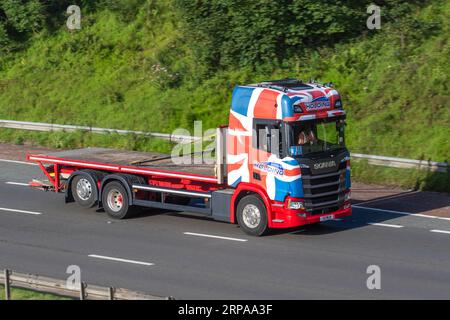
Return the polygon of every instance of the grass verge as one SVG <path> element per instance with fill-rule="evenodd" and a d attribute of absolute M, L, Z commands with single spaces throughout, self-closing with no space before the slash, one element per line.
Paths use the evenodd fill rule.
<path fill-rule="evenodd" d="M 445 173 L 428 171 L 428 170 L 397 168 L 378 166 L 368 164 L 366 160 L 361 160 L 357 161 L 352 161 L 351 165 L 352 171 L 352 179 L 355 181 L 366 183 L 383 185 L 388 186 L 427 191 L 433 191 L 450 193 L 450 172 Z"/>
<path fill-rule="evenodd" d="M 136 151 L 169 153 L 174 145 L 167 141 L 160 139 L 138 135 L 129 134 L 125 135 L 113 133 L 109 134 L 103 134 L 84 132 L 82 131 L 68 132 L 59 131 L 55 132 L 36 132 L 11 129 L 0 129 L 0 142 L 5 143 L 11 143 L 19 145 L 26 143 L 56 149 L 70 149 L 88 147 L 99 147 L 121 149 L 131 150 Z"/>
<path fill-rule="evenodd" d="M 12 288 L 11 291 L 11 299 L 14 300 L 70 300 L 70 298 L 55 295 L 44 293 L 39 292 L 31 290 Z M 3 285 L 0 285 L 0 300 L 4 300 L 5 298 L 5 289 Z"/>

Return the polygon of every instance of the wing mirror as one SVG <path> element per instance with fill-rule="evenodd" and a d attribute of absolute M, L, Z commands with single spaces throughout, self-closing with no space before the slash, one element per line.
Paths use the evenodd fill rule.
<path fill-rule="evenodd" d="M 303 154 L 302 150 L 302 146 L 291 146 L 290 149 L 290 154 L 293 156 L 301 156 Z"/>

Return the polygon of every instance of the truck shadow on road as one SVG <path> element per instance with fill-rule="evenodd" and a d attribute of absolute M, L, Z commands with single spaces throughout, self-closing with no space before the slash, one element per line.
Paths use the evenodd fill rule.
<path fill-rule="evenodd" d="M 272 231 L 268 236 L 277 236 L 285 234 L 289 234 L 301 236 L 316 236 L 339 233 L 353 230 L 361 228 L 367 228 L 372 226 L 368 223 L 390 223 L 387 221 L 403 216 L 399 215 L 394 216 L 390 215 L 389 217 L 385 216 L 386 217 L 369 218 L 371 217 L 346 217 L 341 220 L 337 221 L 329 221 L 321 223 L 313 224 L 291 229 L 277 229 Z"/>
<path fill-rule="evenodd" d="M 287 233 L 305 236 L 316 236 L 348 231 L 360 228 L 366 228 L 371 227 L 371 224 L 377 224 L 402 225 L 402 221 L 397 219 L 410 216 L 408 214 L 404 214 L 392 212 L 385 212 L 376 210 L 359 208 L 354 208 L 352 216 L 347 217 L 340 219 L 316 224 L 308 225 L 294 229 L 288 230 L 277 230 L 271 234 L 274 235 L 278 235 Z M 441 221 L 444 223 L 447 221 L 426 218 L 426 217 L 419 216 L 417 219 L 425 219 L 427 222 L 432 221 L 439 223 Z M 411 210 L 413 215 L 414 213 L 427 212 L 426 211 Z M 447 208 L 447 213 L 449 208 L 446 202 L 443 202 L 444 206 L 442 208 Z M 443 213 L 441 215 L 446 217 L 450 217 L 448 214 Z"/>
<path fill-rule="evenodd" d="M 356 221 L 352 221 L 351 217 L 337 221 L 331 221 L 303 226 L 295 228 L 287 229 L 275 229 L 270 232 L 267 236 L 278 236 L 288 234 L 303 236 L 314 236 L 330 234 L 348 231 L 350 230 L 369 226 L 368 223 L 361 220 Z"/>
<path fill-rule="evenodd" d="M 347 231 L 358 228 L 369 227 L 368 223 L 382 223 L 399 217 L 403 217 L 405 215 L 393 214 L 370 214 L 364 213 L 357 209 L 354 209 L 354 215 L 334 221 L 329 221 L 321 223 L 303 226 L 295 228 L 285 229 L 273 229 L 266 235 L 263 237 L 269 237 L 289 234 L 300 235 L 313 235 L 315 236 Z M 227 222 L 215 221 L 209 217 L 183 212 L 176 212 L 168 210 L 158 209 L 144 209 L 140 214 L 130 218 L 130 220 L 149 219 L 156 216 L 168 216 L 177 219 L 192 221 L 201 221 L 208 224 L 211 223 L 213 228 L 210 230 L 215 230 L 221 232 L 225 232 L 228 230 L 234 233 L 235 229 L 239 229 L 238 225 L 231 225 Z M 220 231 L 223 226 L 224 230 Z"/>

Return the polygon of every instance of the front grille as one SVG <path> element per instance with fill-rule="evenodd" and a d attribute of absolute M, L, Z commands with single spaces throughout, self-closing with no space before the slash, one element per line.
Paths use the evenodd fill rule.
<path fill-rule="evenodd" d="M 336 187 L 339 182 L 340 181 L 334 181 L 333 184 L 326 186 L 321 187 L 313 188 L 311 190 L 312 195 L 322 194 L 331 192 L 336 191 Z"/>
<path fill-rule="evenodd" d="M 312 214 L 323 214 L 335 211 L 343 204 L 344 200 L 346 166 L 346 162 L 344 160 L 335 171 L 319 174 L 313 174 L 310 169 L 302 169 L 302 176 L 306 211 Z"/>
<path fill-rule="evenodd" d="M 337 206 L 333 207 L 331 207 L 320 209 L 313 209 L 309 212 L 313 215 L 316 215 L 325 214 L 337 211 L 340 208 Z"/>
<path fill-rule="evenodd" d="M 335 175 L 330 176 L 323 177 L 316 179 L 312 179 L 310 182 L 311 185 L 314 186 L 326 184 L 336 182 L 336 178 Z M 302 172 L 303 174 L 305 170 L 302 170 Z"/>

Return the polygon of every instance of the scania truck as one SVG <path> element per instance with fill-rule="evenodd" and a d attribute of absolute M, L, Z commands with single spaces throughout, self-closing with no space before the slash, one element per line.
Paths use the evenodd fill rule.
<path fill-rule="evenodd" d="M 228 126 L 217 127 L 215 140 L 216 144 L 213 164 L 176 164 L 170 156 L 162 154 L 95 148 L 88 148 L 39 154 L 27 154 L 27 160 L 38 163 L 47 180 L 32 180 L 29 186 L 65 194 L 65 202 L 75 202 L 84 208 L 101 207 L 111 218 L 124 219 L 136 213 L 138 208 L 147 207 L 205 215 L 213 219 L 238 224 L 245 233 L 259 237 L 272 229 L 294 228 L 351 215 L 350 156 L 345 144 L 345 113 L 340 95 L 330 84 L 307 83 L 294 79 L 285 79 L 248 85 L 236 86 L 232 95 Z"/>

